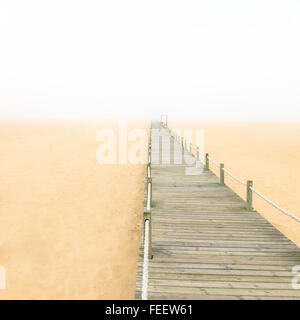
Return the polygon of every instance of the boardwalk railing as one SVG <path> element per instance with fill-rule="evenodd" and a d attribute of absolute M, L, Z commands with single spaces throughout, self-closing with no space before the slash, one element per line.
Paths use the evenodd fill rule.
<path fill-rule="evenodd" d="M 149 259 L 152 259 L 152 223 L 151 218 L 152 196 L 152 187 L 151 166 L 151 127 L 150 132 L 150 141 L 148 151 L 148 161 L 146 175 L 146 181 L 145 179 L 146 184 L 145 186 L 147 194 L 146 208 L 144 209 L 143 220 L 143 243 L 144 253 L 143 258 L 142 293 L 142 299 L 147 301 L 148 295 L 148 267 Z"/>
<path fill-rule="evenodd" d="M 189 152 L 194 156 L 195 156 L 197 161 L 200 161 L 200 155 L 204 156 L 205 168 L 206 170 L 210 170 L 210 163 L 219 168 L 220 170 L 220 184 L 223 185 L 225 184 L 225 175 L 227 175 L 240 184 L 246 187 L 246 202 L 248 210 L 253 210 L 253 193 L 254 193 L 266 202 L 281 212 L 295 220 L 295 221 L 300 222 L 300 218 L 282 208 L 272 201 L 253 188 L 253 181 L 249 180 L 245 182 L 238 178 L 233 175 L 232 173 L 225 169 L 224 164 L 215 162 L 209 155 L 208 153 L 203 154 L 199 152 L 199 147 L 197 146 L 193 148 L 191 141 L 189 144 L 189 149 L 187 148 L 188 142 L 184 137 L 172 131 L 164 125 L 177 142 L 181 143 L 182 148 L 183 148 Z"/>

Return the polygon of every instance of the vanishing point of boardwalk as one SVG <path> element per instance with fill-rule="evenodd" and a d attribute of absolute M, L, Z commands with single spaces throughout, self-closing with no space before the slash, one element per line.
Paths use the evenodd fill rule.
<path fill-rule="evenodd" d="M 151 210 L 152 230 L 152 252 L 153 258 L 148 261 L 149 266 L 147 295 L 149 299 L 300 299 L 300 290 L 293 289 L 292 284 L 293 277 L 292 268 L 300 263 L 300 250 L 257 212 L 246 209 L 246 203 L 226 185 L 220 185 L 219 178 L 210 171 L 198 169 L 193 165 L 184 164 L 178 165 L 174 164 L 178 142 L 171 136 L 171 164 L 151 164 L 152 192 L 152 206 Z M 143 235 L 142 235 L 136 287 L 136 299 L 141 299 L 143 263 Z M 160 129 L 160 135 L 170 136 L 170 132 L 159 123 L 152 123 L 152 136 L 159 133 L 155 129 Z M 165 152 L 161 144 L 152 146 L 151 154 L 152 158 Z"/>

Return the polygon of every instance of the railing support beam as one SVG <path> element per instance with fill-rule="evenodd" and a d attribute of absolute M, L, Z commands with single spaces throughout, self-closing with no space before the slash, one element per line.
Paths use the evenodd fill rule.
<path fill-rule="evenodd" d="M 223 185 L 225 184 L 225 178 L 224 165 L 222 162 L 220 165 L 220 184 Z"/>
<path fill-rule="evenodd" d="M 252 211 L 253 209 L 253 192 L 251 188 L 253 187 L 253 181 L 249 180 L 248 182 L 247 180 L 247 209 Z"/>
<path fill-rule="evenodd" d="M 205 169 L 208 170 L 209 170 L 209 155 L 210 154 L 206 153 L 205 158 Z"/>

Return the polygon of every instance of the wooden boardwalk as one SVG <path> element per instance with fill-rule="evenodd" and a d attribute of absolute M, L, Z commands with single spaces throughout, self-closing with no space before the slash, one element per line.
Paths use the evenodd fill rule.
<path fill-rule="evenodd" d="M 296 276 L 292 272 L 292 268 L 296 265 L 300 265 L 300 249 L 290 241 L 258 213 L 246 210 L 246 203 L 228 187 L 220 185 L 219 180 L 211 171 L 203 171 L 193 168 L 196 164 L 190 165 L 185 164 L 175 165 L 171 155 L 171 164 L 153 164 L 153 159 L 159 154 L 167 152 L 162 146 L 152 143 L 152 160 L 151 171 L 153 187 L 152 224 L 152 249 L 153 259 L 149 261 L 148 299 L 300 299 L 300 289 L 296 290 L 292 288 L 292 279 Z M 143 243 L 141 238 L 140 255 L 136 285 L 136 299 L 141 299 L 141 288 L 143 253 Z M 160 128 L 165 136 L 169 136 L 169 131 L 163 128 L 157 123 L 153 123 L 152 129 Z M 179 149 L 172 138 L 171 151 Z M 152 141 L 158 133 L 152 130 Z"/>

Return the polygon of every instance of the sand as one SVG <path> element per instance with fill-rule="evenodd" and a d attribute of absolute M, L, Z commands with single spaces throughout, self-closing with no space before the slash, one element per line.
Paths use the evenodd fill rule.
<path fill-rule="evenodd" d="M 100 143 L 96 141 L 96 132 L 107 124 L 90 122 L 82 123 L 53 123 L 2 123 L 0 127 L 1 152 L 0 157 L 0 264 L 6 268 L 7 276 L 7 290 L 0 290 L 0 299 L 130 299 L 134 297 L 138 252 L 139 233 L 141 220 L 145 169 L 145 165 L 99 165 L 95 155 Z M 300 171 L 298 165 L 300 158 L 300 124 L 258 123 L 199 123 L 180 125 L 185 128 L 205 128 L 205 148 L 216 161 L 225 163 L 225 167 L 243 180 L 252 179 L 257 189 L 284 208 L 300 216 L 300 199 L 298 195 L 300 179 Z M 300 246 L 300 224 L 280 213 L 255 197 L 254 207 L 276 227 L 294 242 Z M 226 177 L 226 183 L 245 199 L 245 189 Z M 170 124 L 174 127 L 180 127 L 176 123 Z M 115 129 L 116 124 L 108 124 Z"/>
<path fill-rule="evenodd" d="M 300 157 L 300 123 L 233 123 L 184 123 L 186 124 L 171 123 L 170 126 L 174 128 L 181 128 L 204 129 L 205 135 L 205 151 L 210 153 L 210 157 L 219 163 L 221 162 L 225 164 L 225 168 L 233 174 L 243 180 L 253 180 L 256 189 L 283 208 L 300 217 L 300 200 L 299 196 L 300 178 L 300 171 L 299 167 Z M 300 247 L 300 223 L 297 222 L 281 213 L 256 196 L 254 196 L 254 207 L 270 222 L 296 244 Z M 226 176 L 226 183 L 245 200 L 246 194 L 245 188 Z M 219 169 L 211 165 L 211 169 L 219 176 Z"/>
<path fill-rule="evenodd" d="M 1 123 L 0 130 L 0 264 L 7 269 L 6 290 L 0 290 L 0 299 L 134 299 L 135 285 L 139 247 L 139 233 L 143 207 L 143 183 L 145 175 L 145 165 L 99 165 L 96 159 L 96 152 L 100 144 L 96 139 L 96 132 L 107 124 L 90 122 L 72 123 L 61 123 L 44 122 L 40 123 Z M 116 124 L 109 124 L 110 127 L 116 128 Z"/>

